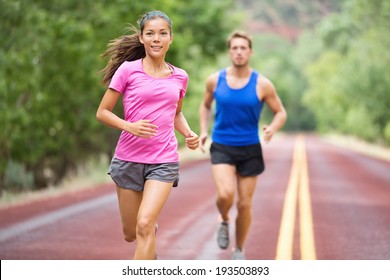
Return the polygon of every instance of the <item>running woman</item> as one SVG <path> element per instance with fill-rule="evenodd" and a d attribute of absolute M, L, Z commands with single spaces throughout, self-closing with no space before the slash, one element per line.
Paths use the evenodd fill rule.
<path fill-rule="evenodd" d="M 194 150 L 199 146 L 198 136 L 190 128 L 182 111 L 182 103 L 187 90 L 188 76 L 185 71 L 165 61 L 165 56 L 173 40 L 172 21 L 166 14 L 160 11 L 151 11 L 141 16 L 138 22 L 139 29 L 133 28 L 134 33 L 120 37 L 112 41 L 103 56 L 109 57 L 108 65 L 103 69 L 103 81 L 108 87 L 102 99 L 96 115 L 97 119 L 106 125 L 122 131 L 118 140 L 114 155 L 109 168 L 109 173 L 116 185 L 120 213 L 125 241 L 129 242 L 136 241 L 134 259 L 157 259 L 155 237 L 158 217 L 173 187 L 177 186 L 179 177 L 178 143 L 174 132 L 175 128 L 185 139 L 187 148 Z M 123 101 L 124 111 L 124 119 L 112 112 L 120 97 Z"/>

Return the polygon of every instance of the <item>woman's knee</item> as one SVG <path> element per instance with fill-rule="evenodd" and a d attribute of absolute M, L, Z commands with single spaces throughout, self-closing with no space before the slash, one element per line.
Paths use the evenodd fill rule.
<path fill-rule="evenodd" d="M 143 218 L 141 217 L 137 222 L 137 235 L 142 236 L 140 237 L 145 237 L 153 233 L 155 229 L 155 223 L 152 219 L 144 217 Z"/>

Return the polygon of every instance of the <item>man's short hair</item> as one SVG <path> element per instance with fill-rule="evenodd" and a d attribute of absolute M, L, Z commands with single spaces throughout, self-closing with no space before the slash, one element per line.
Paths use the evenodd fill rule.
<path fill-rule="evenodd" d="M 242 38 L 247 40 L 249 44 L 250 49 L 252 49 L 252 40 L 251 36 L 247 33 L 243 31 L 233 31 L 229 36 L 227 42 L 228 49 L 229 49 L 231 44 L 231 40 L 235 38 Z"/>

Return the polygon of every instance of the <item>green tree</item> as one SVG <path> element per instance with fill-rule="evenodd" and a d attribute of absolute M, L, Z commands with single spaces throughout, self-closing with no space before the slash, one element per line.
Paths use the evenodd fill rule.
<path fill-rule="evenodd" d="M 388 136 L 388 130 L 390 119 L 390 114 L 388 109 L 390 105 L 390 81 L 389 77 L 390 69 L 388 62 L 390 58 L 389 48 L 390 44 L 390 5 L 389 1 L 381 0 L 374 2 L 359 0 L 347 0 L 341 13 L 324 20 L 318 30 L 322 44 L 321 54 L 316 62 L 309 66 L 307 73 L 309 87 L 305 94 L 305 102 L 312 110 L 322 130 L 327 131 L 335 129 L 340 132 L 352 134 L 368 140 L 377 140 L 390 142 Z"/>

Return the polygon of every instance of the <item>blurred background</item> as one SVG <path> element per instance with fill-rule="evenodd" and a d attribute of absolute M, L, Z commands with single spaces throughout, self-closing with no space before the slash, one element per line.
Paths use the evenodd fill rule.
<path fill-rule="evenodd" d="M 186 0 L 141 1 L 119 0 L 0 0 L 0 202 L 4 203 L 17 194 L 59 187 L 69 178 L 80 178 L 99 181 L 104 177 L 120 132 L 104 126 L 96 120 L 95 114 L 105 89 L 101 82 L 100 71 L 107 63 L 100 56 L 105 50 L 109 41 L 124 34 L 129 24 L 137 25 L 138 16 L 154 8 L 165 12 L 173 19 L 174 41 L 168 54 L 167 61 L 186 70 L 191 76 L 183 110 L 193 130 L 199 132 L 198 109 L 203 96 L 205 79 L 210 74 L 229 64 L 226 47 L 226 38 L 231 31 L 238 29 L 249 31 L 254 37 L 254 55 L 251 66 L 272 80 L 289 114 L 284 131 L 289 132 L 303 131 L 330 134 L 346 135 L 384 146 L 390 145 L 390 0 L 213 0 L 208 1 Z M 266 110 L 261 121 L 266 123 L 271 116 Z M 116 112 L 122 115 L 119 103 Z M 178 136 L 179 142 L 183 143 L 182 137 Z"/>

